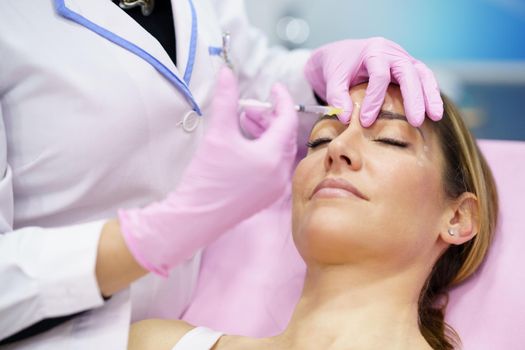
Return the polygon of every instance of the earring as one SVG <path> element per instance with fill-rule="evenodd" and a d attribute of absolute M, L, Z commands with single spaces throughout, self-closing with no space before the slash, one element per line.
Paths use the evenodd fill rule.
<path fill-rule="evenodd" d="M 448 233 L 450 236 L 454 236 L 456 235 L 456 231 L 451 228 L 448 229 Z"/>

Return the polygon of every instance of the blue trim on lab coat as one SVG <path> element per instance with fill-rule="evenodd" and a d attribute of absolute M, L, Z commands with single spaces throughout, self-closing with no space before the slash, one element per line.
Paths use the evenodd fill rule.
<path fill-rule="evenodd" d="M 197 20 L 195 8 L 192 0 L 188 0 L 191 8 L 192 18 L 192 23 L 190 43 L 188 59 L 184 75 L 184 80 L 188 86 L 190 82 L 194 64 L 195 58 L 196 46 L 198 29 L 197 24 Z"/>
<path fill-rule="evenodd" d="M 63 17 L 73 21 L 85 27 L 112 42 L 124 48 L 145 60 L 150 64 L 183 94 L 190 105 L 197 114 L 202 115 L 200 108 L 194 98 L 188 86 L 192 73 L 195 58 L 195 54 L 197 35 L 197 20 L 195 10 L 192 1 L 189 0 L 192 11 L 192 26 L 190 47 L 187 65 L 183 81 L 164 65 L 150 54 L 141 48 L 125 39 L 102 27 L 96 24 L 79 14 L 66 7 L 63 0 L 54 0 L 57 13 Z"/>

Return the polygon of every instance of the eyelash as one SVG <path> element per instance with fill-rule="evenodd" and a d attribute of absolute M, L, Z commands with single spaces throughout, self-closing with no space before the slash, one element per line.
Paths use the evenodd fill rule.
<path fill-rule="evenodd" d="M 308 148 L 315 148 L 325 143 L 328 143 L 332 141 L 332 139 L 328 138 L 318 138 L 307 142 L 307 144 L 306 144 Z"/>
<path fill-rule="evenodd" d="M 394 146 L 402 148 L 405 148 L 409 146 L 409 143 L 390 138 L 377 138 L 379 139 L 375 139 L 372 141 L 384 143 L 388 145 Z"/>
<path fill-rule="evenodd" d="M 379 139 L 374 139 L 371 141 L 383 143 L 388 145 L 403 148 L 409 147 L 409 143 L 390 138 L 377 138 Z M 318 138 L 307 142 L 307 147 L 310 148 L 315 148 L 325 143 L 329 143 L 333 140 L 329 138 Z"/>

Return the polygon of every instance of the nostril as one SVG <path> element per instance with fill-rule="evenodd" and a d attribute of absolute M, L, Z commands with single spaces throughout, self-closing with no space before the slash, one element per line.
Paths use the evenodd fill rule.
<path fill-rule="evenodd" d="M 347 156 L 345 155 L 341 155 L 340 158 L 348 164 L 346 165 L 351 165 L 352 163 L 351 159 Z"/>

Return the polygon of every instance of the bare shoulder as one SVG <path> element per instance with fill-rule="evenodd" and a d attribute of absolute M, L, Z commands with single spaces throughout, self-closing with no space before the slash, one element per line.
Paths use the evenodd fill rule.
<path fill-rule="evenodd" d="M 152 319 L 150 320 L 140 321 L 131 325 L 128 341 L 128 350 L 148 350 L 152 349 L 159 350 L 171 350 L 180 339 L 189 331 L 195 327 L 183 321 L 177 320 L 170 320 Z"/>

